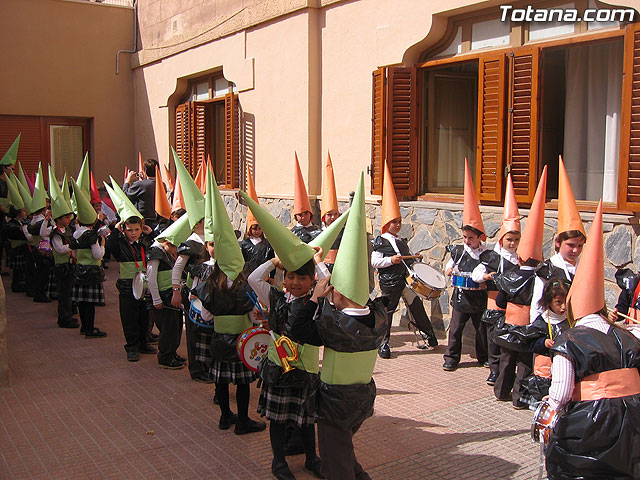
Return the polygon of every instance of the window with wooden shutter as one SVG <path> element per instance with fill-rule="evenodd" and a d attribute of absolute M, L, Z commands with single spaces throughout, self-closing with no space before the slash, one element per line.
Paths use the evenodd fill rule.
<path fill-rule="evenodd" d="M 0 159 L 13 143 L 17 136 L 21 134 L 20 142 L 18 152 L 18 160 L 27 174 L 31 174 L 37 171 L 40 160 L 47 157 L 45 153 L 47 149 L 43 141 L 41 117 L 37 116 L 21 116 L 0 115 Z"/>
<path fill-rule="evenodd" d="M 201 102 L 192 102 L 191 108 L 192 122 L 191 126 L 192 150 L 187 167 L 194 179 L 201 163 L 206 161 L 207 152 L 209 152 L 208 133 L 209 127 L 207 103 Z"/>
<path fill-rule="evenodd" d="M 369 172 L 371 179 L 371 193 L 377 195 L 382 195 L 383 172 L 385 149 L 385 77 L 386 69 L 382 67 L 373 72 L 372 77 L 372 82 L 373 86 L 372 91 L 372 142 L 371 163 Z"/>
<path fill-rule="evenodd" d="M 230 93 L 225 96 L 225 170 L 226 174 L 225 183 L 226 188 L 239 188 L 240 180 L 240 115 L 238 98 L 237 94 Z"/>
<path fill-rule="evenodd" d="M 175 146 L 176 152 L 181 160 L 187 165 L 188 160 L 190 157 L 190 122 L 189 114 L 190 108 L 190 103 L 185 103 L 176 106 L 176 120 L 175 124 L 176 138 L 176 144 Z"/>
<path fill-rule="evenodd" d="M 509 61 L 508 132 L 507 160 L 512 177 L 516 198 L 519 202 L 530 203 L 533 199 L 537 183 L 537 118 L 539 74 L 539 51 L 537 47 L 526 47 L 510 52 Z"/>
<path fill-rule="evenodd" d="M 479 200 L 500 201 L 502 197 L 504 126 L 505 77 L 505 55 L 501 53 L 496 55 L 481 56 L 479 60 L 477 140 L 476 173 L 476 187 L 479 193 Z"/>
<path fill-rule="evenodd" d="M 621 135 L 619 172 L 618 181 L 618 205 L 620 209 L 636 211 L 640 211 L 640 25 L 632 24 L 626 28 L 624 43 L 624 56 L 623 73 Z"/>
<path fill-rule="evenodd" d="M 418 77 L 416 68 L 393 67 L 388 69 L 387 88 L 386 97 L 387 101 L 386 116 L 386 153 L 385 160 L 389 166 L 397 196 L 413 197 L 417 195 L 418 178 L 418 110 L 417 85 Z"/>

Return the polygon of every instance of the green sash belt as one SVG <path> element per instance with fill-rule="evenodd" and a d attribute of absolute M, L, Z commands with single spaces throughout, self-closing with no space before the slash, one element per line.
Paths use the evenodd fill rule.
<path fill-rule="evenodd" d="M 19 246 L 26 244 L 28 242 L 25 240 L 17 239 L 15 240 L 10 240 L 11 249 L 12 248 L 16 248 Z"/>
<path fill-rule="evenodd" d="M 40 235 L 32 235 L 31 245 L 38 247 L 42 238 Z"/>
<path fill-rule="evenodd" d="M 136 267 L 136 262 L 120 262 L 119 266 L 120 272 L 120 279 L 133 279 L 138 272 L 144 272 L 145 270 L 144 264 L 141 260 L 138 264 L 140 266 Z"/>
<path fill-rule="evenodd" d="M 221 334 L 239 334 L 253 325 L 247 314 L 243 315 L 226 315 L 214 316 L 214 331 Z"/>
<path fill-rule="evenodd" d="M 172 280 L 171 278 L 172 274 L 172 269 L 166 270 L 159 270 L 157 274 L 157 283 L 159 292 L 172 289 Z"/>
<path fill-rule="evenodd" d="M 53 255 L 54 261 L 55 264 L 58 265 L 62 264 L 66 264 L 70 262 L 70 258 L 71 256 L 69 252 L 62 254 L 58 253 L 52 246 L 51 250 Z"/>
<path fill-rule="evenodd" d="M 299 345 L 298 343 L 298 360 L 288 362 L 292 367 L 304 370 L 310 373 L 317 374 L 319 371 L 319 347 L 313 345 L 305 344 Z M 277 365 L 282 365 L 273 340 L 272 338 L 269 342 L 268 353 L 268 358 Z M 289 354 L 293 353 L 284 342 L 282 345 Z M 275 337 L 280 339 L 280 336 L 274 332 Z"/>
<path fill-rule="evenodd" d="M 78 260 L 78 264 L 83 265 L 90 265 L 99 266 L 101 263 L 101 259 L 95 259 L 90 248 L 87 249 L 78 249 L 77 252 Z"/>
<path fill-rule="evenodd" d="M 324 348 L 323 363 L 321 375 L 321 380 L 327 384 L 336 385 L 368 384 L 371 380 L 377 357 L 377 350 L 347 353 L 348 352 L 339 352 L 326 347 Z"/>
<path fill-rule="evenodd" d="M 193 282 L 193 278 L 189 272 L 187 275 L 186 284 L 190 291 L 191 287 L 192 289 Z"/>

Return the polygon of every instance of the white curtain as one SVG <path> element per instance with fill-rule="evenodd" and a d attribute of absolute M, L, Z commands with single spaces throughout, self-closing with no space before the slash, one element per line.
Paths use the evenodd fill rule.
<path fill-rule="evenodd" d="M 566 95 L 563 158 L 569 178 L 577 200 L 597 201 L 601 198 L 608 202 L 616 202 L 619 154 L 623 45 L 621 39 L 597 44 L 569 48 L 567 52 L 566 71 Z"/>

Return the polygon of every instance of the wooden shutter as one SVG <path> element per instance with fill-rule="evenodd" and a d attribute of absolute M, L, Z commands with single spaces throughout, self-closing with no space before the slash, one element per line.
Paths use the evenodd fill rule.
<path fill-rule="evenodd" d="M 477 141 L 476 170 L 478 174 L 476 180 L 476 186 L 480 200 L 500 201 L 502 197 L 504 125 L 504 106 L 506 77 L 505 72 L 505 54 L 482 56 L 479 61 L 478 100 Z"/>
<path fill-rule="evenodd" d="M 191 112 L 192 117 L 191 128 L 191 153 L 189 159 L 188 169 L 194 179 L 202 162 L 206 161 L 206 156 L 209 149 L 207 142 L 209 126 L 207 111 L 207 104 L 202 102 L 193 102 Z"/>
<path fill-rule="evenodd" d="M 513 181 L 516 198 L 519 202 L 530 203 L 533 199 L 537 182 L 537 122 L 538 100 L 539 70 L 539 50 L 535 47 L 531 48 L 527 47 L 510 52 L 509 60 L 509 103 L 508 116 L 509 120 L 508 162 Z"/>
<path fill-rule="evenodd" d="M 640 211 L 640 28 L 639 24 L 631 24 L 626 27 L 624 46 L 622 102 L 621 137 L 619 170 L 618 181 L 618 205 L 620 209 L 636 211 Z"/>
<path fill-rule="evenodd" d="M 0 115 L 0 157 L 1 159 L 19 134 L 21 134 L 17 160 L 18 160 L 27 174 L 31 174 L 37 171 L 40 160 L 49 157 L 45 155 L 46 147 L 43 141 L 41 116 L 22 116 Z M 46 169 L 46 162 L 43 166 L 43 173 Z"/>
<path fill-rule="evenodd" d="M 382 195 L 382 189 L 385 148 L 385 79 L 386 69 L 382 67 L 373 72 L 372 79 L 372 139 L 371 162 L 369 173 L 371 177 L 371 193 L 377 195 Z"/>
<path fill-rule="evenodd" d="M 226 188 L 238 188 L 240 181 L 240 121 L 238 95 L 230 93 L 225 95 L 225 184 Z"/>
<path fill-rule="evenodd" d="M 417 72 L 416 68 L 393 67 L 388 69 L 388 80 L 386 122 L 386 160 L 390 169 L 396 193 L 399 196 L 412 197 L 417 195 L 418 175 L 418 131 Z"/>
<path fill-rule="evenodd" d="M 189 116 L 190 108 L 190 103 L 177 105 L 176 110 L 176 147 L 175 145 L 176 152 L 185 165 L 187 165 L 190 157 L 190 120 Z"/>

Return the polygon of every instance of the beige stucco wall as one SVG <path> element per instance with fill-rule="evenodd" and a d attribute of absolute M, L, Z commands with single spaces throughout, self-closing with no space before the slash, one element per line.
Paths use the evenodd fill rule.
<path fill-rule="evenodd" d="M 115 75 L 116 50 L 133 48 L 133 9 L 79 1 L 45 0 L 2 0 L 0 19 L 0 61 L 3 73 L 0 78 L 0 114 L 79 117 L 93 118 L 93 152 L 92 165 L 97 182 L 103 180 L 109 173 L 120 172 L 125 164 L 133 166 L 135 161 L 133 145 L 133 84 L 128 55 L 121 55 L 120 75 Z"/>

